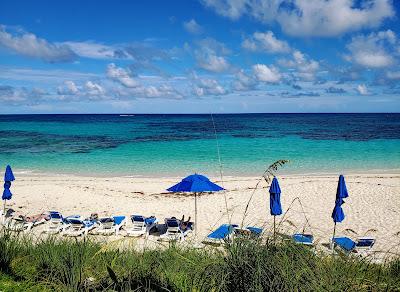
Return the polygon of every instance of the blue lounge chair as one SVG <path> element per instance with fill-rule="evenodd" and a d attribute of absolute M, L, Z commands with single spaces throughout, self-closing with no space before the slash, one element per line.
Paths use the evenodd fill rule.
<path fill-rule="evenodd" d="M 47 223 L 47 227 L 43 230 L 44 233 L 55 234 L 59 233 L 60 232 L 64 232 L 69 226 L 69 219 L 73 218 L 78 219 L 81 217 L 78 215 L 74 215 L 66 217 L 63 217 L 61 213 L 57 211 L 49 211 L 49 219 Z"/>
<path fill-rule="evenodd" d="M 293 235 L 292 238 L 293 239 L 295 243 L 305 245 L 313 245 L 313 239 L 314 241 L 313 235 L 309 234 L 308 234 L 297 233 Z"/>
<path fill-rule="evenodd" d="M 238 228 L 238 225 L 234 224 L 222 224 L 214 231 L 209 234 L 203 242 L 203 243 L 210 244 L 216 244 L 218 245 L 222 243 L 227 240 L 232 239 L 232 236 L 235 228 Z"/>
<path fill-rule="evenodd" d="M 88 234 L 96 225 L 94 224 L 97 222 L 90 220 L 83 220 L 80 218 L 67 217 L 66 222 L 69 225 L 63 233 L 63 235 L 70 236 L 75 236 L 73 237 L 84 235 L 84 236 Z"/>
<path fill-rule="evenodd" d="M 126 235 L 129 236 L 140 236 L 145 235 L 145 236 L 149 235 L 150 231 L 153 227 L 155 227 L 158 222 L 157 218 L 153 216 L 149 217 L 145 217 L 141 215 L 132 215 L 131 218 L 132 223 L 132 227 L 131 228 L 126 230 Z"/>
<path fill-rule="evenodd" d="M 192 232 L 193 228 L 193 222 L 188 222 L 186 227 L 182 230 L 182 222 L 179 220 L 175 218 L 166 218 L 165 221 L 166 228 L 166 232 L 165 233 L 160 235 L 160 239 L 169 241 L 172 240 L 178 240 L 183 241 L 186 237 L 186 236 Z"/>
<path fill-rule="evenodd" d="M 337 246 L 339 247 L 347 253 L 354 252 L 366 251 L 372 248 L 375 243 L 375 239 L 370 237 L 361 237 L 356 240 L 358 241 L 353 241 L 353 240 L 347 237 L 336 237 L 332 239 L 335 248 Z"/>
<path fill-rule="evenodd" d="M 249 226 L 247 227 L 246 227 L 252 234 L 253 235 L 260 236 L 262 234 L 263 230 L 262 228 Z"/>
<path fill-rule="evenodd" d="M 169 241 L 170 240 L 181 240 L 181 233 L 179 227 L 180 224 L 178 219 L 174 218 L 166 218 L 165 220 L 166 232 L 160 235 L 160 239 Z"/>
<path fill-rule="evenodd" d="M 54 211 L 50 211 L 49 214 L 49 220 L 47 223 L 47 228 L 42 232 L 46 233 L 55 234 L 61 231 L 62 231 L 65 226 L 64 221 L 64 219 L 60 212 Z"/>
<path fill-rule="evenodd" d="M 125 221 L 126 217 L 124 216 L 111 216 L 113 217 L 108 217 L 102 218 L 97 221 L 98 226 L 97 233 L 105 235 L 112 234 L 118 235 L 122 227 L 126 222 Z"/>

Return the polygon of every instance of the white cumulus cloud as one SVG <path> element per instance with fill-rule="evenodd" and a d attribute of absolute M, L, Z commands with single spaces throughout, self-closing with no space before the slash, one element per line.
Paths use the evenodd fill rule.
<path fill-rule="evenodd" d="M 235 79 L 232 84 L 233 89 L 239 91 L 244 91 L 252 89 L 257 85 L 257 81 L 251 76 L 247 75 L 244 71 L 245 70 L 239 70 L 235 75 Z"/>
<path fill-rule="evenodd" d="M 63 86 L 59 86 L 57 89 L 57 93 L 61 95 L 75 95 L 79 94 L 79 90 L 75 82 L 69 80 L 64 82 Z"/>
<path fill-rule="evenodd" d="M 211 54 L 207 54 L 209 55 L 203 56 L 198 58 L 198 66 L 203 69 L 214 72 L 221 72 L 226 71 L 229 67 L 230 65 L 226 58 L 222 56 L 218 56 Z"/>
<path fill-rule="evenodd" d="M 210 38 L 206 38 L 197 42 L 197 49 L 194 50 L 194 55 L 197 62 L 198 67 L 211 72 L 219 73 L 228 70 L 231 66 L 229 62 L 225 56 L 231 53 L 231 52 L 223 43 L 219 42 L 214 39 Z"/>
<path fill-rule="evenodd" d="M 280 65 L 290 68 L 295 69 L 294 76 L 299 79 L 305 81 L 311 81 L 315 80 L 316 74 L 319 68 L 319 63 L 313 59 L 309 59 L 306 55 L 296 49 L 292 54 L 291 59 L 285 59 L 279 60 Z"/>
<path fill-rule="evenodd" d="M 120 83 L 126 87 L 135 87 L 139 86 L 139 82 L 130 76 L 129 72 L 125 69 L 118 67 L 113 63 L 112 63 L 107 66 L 107 77 Z"/>
<path fill-rule="evenodd" d="M 377 27 L 386 19 L 394 16 L 395 12 L 391 0 L 366 0 L 362 1 L 348 0 L 266 0 L 262 1 L 246 0 L 202 0 L 204 5 L 214 10 L 221 15 L 236 20 L 245 14 L 263 23 L 278 23 L 281 27 L 283 31 L 290 35 L 299 36 L 316 36 L 329 37 L 336 36 L 341 34 L 366 28 L 373 28 Z"/>
<path fill-rule="evenodd" d="M 221 85 L 219 83 L 217 80 L 206 78 L 200 78 L 196 76 L 195 75 L 193 82 L 193 92 L 196 96 L 203 97 L 201 96 L 215 95 L 213 96 L 223 95 L 227 93 L 226 89 Z"/>
<path fill-rule="evenodd" d="M 8 85 L 0 85 L 0 101 L 8 105 L 14 106 L 27 105 L 36 105 L 45 100 L 49 100 L 49 94 L 44 90 L 36 87 L 32 88 L 20 87 L 16 87 Z"/>
<path fill-rule="evenodd" d="M 250 37 L 245 39 L 242 43 L 242 47 L 250 51 L 255 51 L 269 53 L 286 53 L 290 51 L 290 48 L 287 42 L 277 39 L 272 31 L 268 31 L 264 33 L 262 32 L 256 32 Z"/>
<path fill-rule="evenodd" d="M 258 81 L 272 83 L 277 83 L 281 80 L 281 75 L 277 68 L 276 68 L 272 66 L 268 67 L 267 65 L 261 64 L 257 64 L 252 66 L 253 72 Z"/>
<path fill-rule="evenodd" d="M 34 34 L 19 30 L 13 34 L 7 31 L 7 27 L 1 24 L 0 29 L 0 45 L 16 53 L 24 56 L 43 60 L 43 61 L 51 63 L 64 62 L 70 62 L 76 60 L 76 55 L 67 45 L 51 43 L 44 39 L 38 37 Z"/>
<path fill-rule="evenodd" d="M 394 32 L 390 30 L 375 32 L 365 36 L 361 35 L 353 37 L 351 41 L 347 46 L 350 54 L 345 57 L 347 60 L 352 62 L 358 65 L 369 68 L 381 68 L 391 66 L 394 62 L 394 58 L 389 50 L 395 51 L 395 46 L 397 42 L 397 38 Z"/>
<path fill-rule="evenodd" d="M 87 94 L 91 96 L 101 96 L 105 94 L 105 89 L 99 84 L 91 81 L 87 81 L 85 84 L 85 89 Z"/>

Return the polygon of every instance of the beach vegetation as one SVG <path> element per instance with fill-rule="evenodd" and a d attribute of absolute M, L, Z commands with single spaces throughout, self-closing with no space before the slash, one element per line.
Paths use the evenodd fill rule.
<path fill-rule="evenodd" d="M 277 240 L 242 238 L 237 238 L 232 242 L 227 242 L 221 248 L 207 247 L 201 249 L 188 246 L 171 245 L 158 248 L 139 249 L 121 243 L 110 248 L 104 248 L 105 243 L 101 243 L 90 238 L 80 239 L 64 239 L 55 237 L 37 238 L 27 235 L 12 233 L 2 230 L 0 234 L 0 291 L 400 291 L 400 259 L 397 255 L 378 263 L 370 258 L 341 254 L 319 253 L 312 249 L 298 245 L 282 238 Z"/>

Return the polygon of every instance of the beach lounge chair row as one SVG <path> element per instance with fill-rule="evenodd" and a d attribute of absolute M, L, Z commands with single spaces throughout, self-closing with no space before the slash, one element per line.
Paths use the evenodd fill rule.
<path fill-rule="evenodd" d="M 330 248 L 339 248 L 346 253 L 354 252 L 358 253 L 370 250 L 374 246 L 375 242 L 375 238 L 369 237 L 360 237 L 354 240 L 348 237 L 335 237 L 330 240 Z M 296 243 L 310 246 L 314 245 L 314 237 L 310 234 L 303 234 L 297 233 L 292 236 L 293 241 Z"/>
<path fill-rule="evenodd" d="M 27 217 L 19 215 L 20 216 L 14 216 L 15 212 L 11 209 L 9 209 L 4 215 L 2 210 L 1 212 L 0 210 L 0 223 L 8 229 L 14 231 L 28 231 L 32 229 L 34 227 L 38 225 L 42 224 L 46 222 L 46 216 L 43 214 L 36 215 L 31 217 Z"/>
<path fill-rule="evenodd" d="M 120 231 L 126 224 L 126 216 L 118 216 L 106 217 L 98 219 L 83 219 L 79 216 L 75 216 L 63 217 L 59 212 L 51 211 L 47 227 L 43 232 L 53 234 L 60 233 L 67 236 L 75 236 L 86 235 L 90 232 L 97 234 L 107 235 L 112 234 L 118 235 Z M 193 230 L 193 222 L 183 221 L 173 217 L 165 219 L 165 224 L 166 230 L 160 237 L 161 239 L 170 240 L 182 240 Z M 153 216 L 147 217 L 140 215 L 132 215 L 131 218 L 132 223 L 130 227 L 125 227 L 126 232 L 126 236 L 138 237 L 141 236 L 148 236 L 154 227 L 158 226 L 158 222 L 157 218 Z"/>
<path fill-rule="evenodd" d="M 54 234 L 60 233 L 67 236 L 75 236 L 86 235 L 95 228 L 98 234 L 114 234 L 118 235 L 119 231 L 125 223 L 125 216 L 116 216 L 101 218 L 97 220 L 90 219 L 84 219 L 77 215 L 63 217 L 61 213 L 54 211 L 49 211 L 49 220 L 47 224 L 47 227 L 44 231 L 45 233 Z"/>
<path fill-rule="evenodd" d="M 34 227 L 41 224 L 45 223 L 45 221 L 44 219 L 40 220 L 30 221 L 26 221 L 25 219 L 16 217 L 18 218 L 13 218 L 6 221 L 5 221 L 4 225 L 7 226 L 8 229 L 14 231 L 28 231 L 32 229 Z"/>
<path fill-rule="evenodd" d="M 244 228 L 239 228 L 239 226 L 235 224 L 223 224 L 214 231 L 209 234 L 203 242 L 204 243 L 209 244 L 220 245 L 220 244 L 233 239 L 236 236 L 240 235 L 244 235 L 256 237 L 260 235 L 264 231 L 260 228 L 254 227 L 249 226 Z M 371 237 L 360 237 L 355 241 L 347 237 L 334 237 L 332 241 L 333 246 L 342 249 L 345 253 L 356 252 L 361 253 L 359 252 L 367 251 L 371 249 L 375 243 L 375 239 Z M 292 239 L 295 243 L 308 246 L 314 246 L 314 238 L 312 234 L 297 233 L 292 236 Z"/>
<path fill-rule="evenodd" d="M 63 217 L 60 212 L 50 211 L 48 215 L 41 214 L 41 216 L 25 217 L 14 217 L 8 213 L 2 216 L 2 224 L 12 231 L 30 231 L 33 227 L 47 222 L 46 227 L 43 232 L 50 234 L 55 234 L 60 233 L 66 236 L 77 236 L 86 235 L 93 230 L 95 234 L 108 235 L 113 234 L 118 235 L 123 227 L 126 225 L 126 216 L 118 216 L 106 217 L 98 219 L 84 219 L 78 215 Z M 262 228 L 249 226 L 242 228 L 235 224 L 223 224 L 209 234 L 203 242 L 209 244 L 217 245 L 230 240 L 238 236 L 248 236 L 257 237 L 263 232 Z M 175 240 L 182 241 L 193 231 L 193 222 L 179 220 L 174 217 L 170 218 L 166 218 L 164 222 L 165 230 L 160 236 L 160 240 L 165 240 L 170 241 Z M 367 251 L 372 248 L 375 243 L 375 239 L 371 237 L 361 237 L 354 241 L 347 237 L 336 237 L 331 240 L 331 247 L 337 247 L 341 249 L 346 253 Z M 154 216 L 148 217 L 140 215 L 132 215 L 131 220 L 132 224 L 129 228 L 125 228 L 127 236 L 137 237 L 142 236 L 148 236 L 153 228 L 157 227 L 159 222 Z M 314 238 L 311 234 L 297 233 L 292 236 L 292 239 L 295 243 L 308 246 L 314 246 Z"/>

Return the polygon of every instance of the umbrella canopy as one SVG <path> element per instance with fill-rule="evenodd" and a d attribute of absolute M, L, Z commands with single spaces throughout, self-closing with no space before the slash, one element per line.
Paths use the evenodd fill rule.
<path fill-rule="evenodd" d="M 15 179 L 11 167 L 8 165 L 7 165 L 4 177 L 4 181 L 5 181 L 4 185 L 4 189 L 2 197 L 2 200 L 9 200 L 12 198 L 12 194 L 10 190 L 11 185 L 11 181 L 14 181 Z"/>
<path fill-rule="evenodd" d="M 342 207 L 341 207 L 344 202 L 344 200 L 343 199 L 348 197 L 348 193 L 343 174 L 342 176 L 340 174 L 339 178 L 336 195 L 335 206 L 332 213 L 332 218 L 335 223 L 344 221 L 345 216 Z"/>
<path fill-rule="evenodd" d="M 167 189 L 168 191 L 173 192 L 191 192 L 195 193 L 198 192 L 211 192 L 224 190 L 225 189 L 221 187 L 214 183 L 213 183 L 205 176 L 197 174 L 193 174 L 186 177 L 179 183 Z"/>
<path fill-rule="evenodd" d="M 15 179 L 15 177 L 14 176 L 11 168 L 10 165 L 7 165 L 4 178 L 4 181 L 14 181 Z"/>
<path fill-rule="evenodd" d="M 335 201 L 335 206 L 334 208 L 331 216 L 333 220 L 335 223 L 344 221 L 345 216 L 343 210 L 341 206 L 344 202 L 343 198 Z"/>
<path fill-rule="evenodd" d="M 2 197 L 2 200 L 10 200 L 12 198 L 12 194 L 10 190 L 11 184 L 11 182 L 7 181 L 4 184 L 4 189 Z"/>
<path fill-rule="evenodd" d="M 274 177 L 271 184 L 269 191 L 270 195 L 270 212 L 272 216 L 281 215 L 282 213 L 282 208 L 280 198 L 281 190 L 278 181 L 276 177 Z"/>
<path fill-rule="evenodd" d="M 341 198 L 343 199 L 348 197 L 348 193 L 345 181 L 343 175 L 340 175 L 339 178 L 337 190 L 336 197 L 336 199 Z"/>

